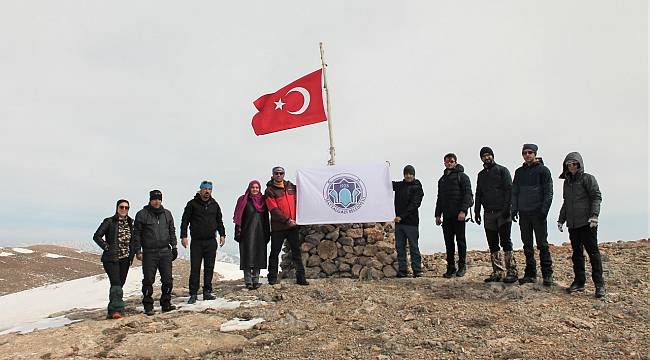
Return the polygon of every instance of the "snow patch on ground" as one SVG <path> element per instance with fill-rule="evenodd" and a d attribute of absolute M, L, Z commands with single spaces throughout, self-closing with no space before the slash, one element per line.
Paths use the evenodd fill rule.
<path fill-rule="evenodd" d="M 228 332 L 242 330 L 247 330 L 253 328 L 256 324 L 266 321 L 262 318 L 255 318 L 248 320 L 244 320 L 237 318 L 235 318 L 223 324 L 219 327 L 221 332 Z"/>
<path fill-rule="evenodd" d="M 2 251 L 4 252 L 0 252 L 0 257 L 16 256 L 15 255 L 14 253 L 6 252 Z"/>
<path fill-rule="evenodd" d="M 18 247 L 10 249 L 17 253 L 25 254 L 29 254 L 34 253 L 34 251 L 29 249 L 23 248 L 16 248 Z"/>
<path fill-rule="evenodd" d="M 56 254 L 51 253 L 47 253 L 43 256 L 45 257 L 58 259 L 59 258 L 66 258 L 67 256 Z"/>
<path fill-rule="evenodd" d="M 243 272 L 240 268 L 239 264 L 235 264 L 223 262 L 217 262 L 215 265 L 215 272 L 221 276 L 219 280 L 236 280 L 243 279 Z M 268 272 L 266 269 L 262 269 L 259 276 L 263 277 L 266 276 Z"/>
<path fill-rule="evenodd" d="M 232 310 L 241 307 L 253 307 L 267 304 L 266 302 L 258 300 L 237 301 L 233 300 L 228 300 L 224 298 L 218 298 L 214 300 L 197 301 L 195 304 L 187 304 L 188 297 L 181 297 L 177 300 L 183 301 L 180 303 L 176 303 L 177 308 L 181 311 L 200 312 L 210 309 L 217 310 Z"/>
<path fill-rule="evenodd" d="M 10 329 L 0 332 L 0 335 L 4 335 L 9 333 L 16 332 L 23 334 L 29 333 L 39 329 L 44 329 L 61 327 L 73 323 L 78 322 L 83 320 L 71 320 L 64 316 L 57 316 L 59 317 L 48 318 L 40 320 L 19 325 Z"/>

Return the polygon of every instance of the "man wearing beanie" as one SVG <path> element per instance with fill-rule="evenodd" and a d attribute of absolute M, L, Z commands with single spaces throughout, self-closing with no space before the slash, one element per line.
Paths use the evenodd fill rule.
<path fill-rule="evenodd" d="M 494 162 L 494 154 L 491 148 L 483 147 L 480 151 L 480 157 L 483 163 L 483 168 L 478 174 L 475 201 L 475 215 L 476 223 L 480 225 L 482 220 L 481 215 L 481 207 L 484 208 L 483 223 L 491 255 L 492 273 L 484 282 L 496 282 L 501 281 L 512 284 L 518 280 L 516 263 L 513 254 L 513 248 L 510 235 L 512 222 L 510 215 L 512 182 L 508 169 Z M 500 245 L 504 251 L 505 268 L 501 258 Z M 504 270 L 506 273 L 504 278 Z"/>
<path fill-rule="evenodd" d="M 191 239 L 190 250 L 190 266 L 189 289 L 190 297 L 187 303 L 192 304 L 196 303 L 200 280 L 201 263 L 204 263 L 203 300 L 212 300 L 216 299 L 212 293 L 212 281 L 217 249 L 216 232 L 220 234 L 219 243 L 220 247 L 224 245 L 226 236 L 222 218 L 222 212 L 218 203 L 211 195 L 213 188 L 212 182 L 206 180 L 200 183 L 199 191 L 195 194 L 194 198 L 187 203 L 182 216 L 181 227 L 181 243 L 186 249 L 188 245 L 188 224 L 190 228 Z"/>
<path fill-rule="evenodd" d="M 512 192 L 512 220 L 517 222 L 517 217 L 520 216 L 519 223 L 526 261 L 524 277 L 519 280 L 520 284 L 536 282 L 537 274 L 535 256 L 535 251 L 533 245 L 533 233 L 534 233 L 540 258 L 540 262 L 544 286 L 551 286 L 553 282 L 553 276 L 552 261 L 547 240 L 547 218 L 550 208 L 553 194 L 551 174 L 549 170 L 537 156 L 538 147 L 534 144 L 523 144 L 522 153 L 524 161 L 523 165 L 517 169 L 514 176 Z"/>
<path fill-rule="evenodd" d="M 172 263 L 177 257 L 177 241 L 175 233 L 174 221 L 171 212 L 162 206 L 162 192 L 158 190 L 151 190 L 149 204 L 137 213 L 134 222 L 133 237 L 138 259 L 142 261 L 143 273 L 142 289 L 144 310 L 146 315 L 153 315 L 153 285 L 157 271 L 159 270 L 162 284 L 161 289 L 160 305 L 163 312 L 167 312 L 177 308 L 170 303 L 173 284 L 172 273 Z"/>
<path fill-rule="evenodd" d="M 419 231 L 419 217 L 418 208 L 420 207 L 424 194 L 420 181 L 415 178 L 415 168 L 411 165 L 406 165 L 403 171 L 404 179 L 398 182 L 392 181 L 393 190 L 395 193 L 394 203 L 396 216 L 394 220 L 395 224 L 395 233 L 397 257 L 399 266 L 397 277 L 407 277 L 406 244 L 408 240 L 409 251 L 410 249 L 411 266 L 413 273 L 413 277 L 422 277 L 421 258 L 418 245 Z"/>
<path fill-rule="evenodd" d="M 450 153 L 443 156 L 445 169 L 441 177 L 438 182 L 438 191 L 435 211 L 436 225 L 442 225 L 446 249 L 447 265 L 447 270 L 442 277 L 449 278 L 455 275 L 458 277 L 464 276 L 466 272 L 466 241 L 465 232 L 466 216 L 468 209 L 472 206 L 473 198 L 470 179 L 464 172 L 463 166 L 457 163 L 457 158 L 455 154 Z M 455 249 L 454 236 L 458 247 L 458 267 L 456 270 L 455 261 Z"/>
<path fill-rule="evenodd" d="M 278 257 L 281 251 L 285 238 L 291 251 L 291 256 L 296 272 L 296 283 L 300 285 L 309 285 L 306 279 L 305 272 L 300 247 L 299 228 L 296 222 L 296 202 L 297 190 L 294 184 L 284 179 L 285 171 L 283 167 L 277 166 L 272 169 L 272 178 L 268 183 L 265 191 L 266 203 L 267 207 L 271 216 L 271 250 L 268 263 L 268 282 L 272 285 L 278 283 Z"/>

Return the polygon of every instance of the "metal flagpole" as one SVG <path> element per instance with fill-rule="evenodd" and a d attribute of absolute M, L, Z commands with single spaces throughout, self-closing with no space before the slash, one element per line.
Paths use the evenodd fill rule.
<path fill-rule="evenodd" d="M 331 114 L 331 109 L 328 89 L 326 73 L 326 69 L 327 65 L 324 58 L 324 53 L 323 42 L 319 42 L 322 66 L 323 80 L 323 87 L 325 91 L 326 98 L 327 124 L 328 122 L 329 137 L 330 149 L 329 147 L 330 158 L 327 165 L 335 165 L 335 149 L 334 145 L 332 125 Z"/>

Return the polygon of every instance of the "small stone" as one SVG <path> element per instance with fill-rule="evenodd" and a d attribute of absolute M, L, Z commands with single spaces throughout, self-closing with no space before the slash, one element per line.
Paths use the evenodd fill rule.
<path fill-rule="evenodd" d="M 363 229 L 357 228 L 353 228 L 346 231 L 346 236 L 354 239 L 363 237 Z"/>
<path fill-rule="evenodd" d="M 352 246 L 354 242 L 353 238 L 349 237 L 345 236 L 347 237 L 339 237 L 337 240 L 339 243 L 345 246 Z"/>
<path fill-rule="evenodd" d="M 333 241 L 327 240 L 322 240 L 318 246 L 318 255 L 319 255 L 321 259 L 327 260 L 334 259 L 336 258 L 338 254 L 338 250 L 335 243 Z"/>

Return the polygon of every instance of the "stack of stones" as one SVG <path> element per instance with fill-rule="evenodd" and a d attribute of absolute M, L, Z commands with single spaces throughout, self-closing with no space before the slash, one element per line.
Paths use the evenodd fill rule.
<path fill-rule="evenodd" d="M 357 223 L 355 224 L 320 225 L 302 226 L 300 230 L 301 248 L 301 254 L 307 278 L 317 278 L 334 277 L 368 279 L 380 279 L 386 277 L 391 278 L 397 276 L 397 255 L 395 249 L 394 223 Z M 291 278 L 295 276 L 295 271 L 291 262 L 290 248 L 285 243 L 281 262 L 282 276 Z"/>

